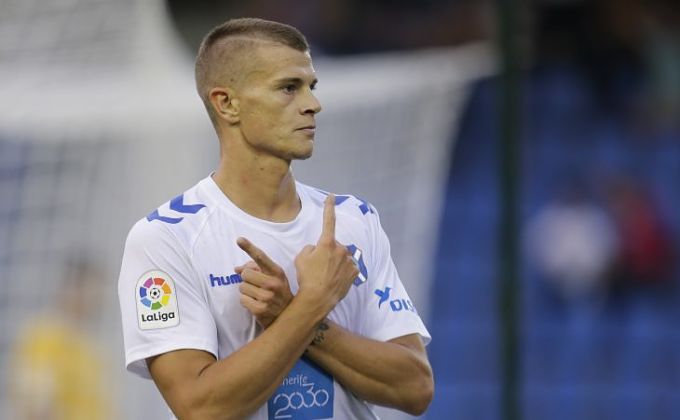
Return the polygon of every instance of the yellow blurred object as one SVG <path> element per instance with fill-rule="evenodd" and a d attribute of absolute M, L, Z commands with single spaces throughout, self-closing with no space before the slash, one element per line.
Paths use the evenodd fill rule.
<path fill-rule="evenodd" d="M 111 397 L 105 385 L 106 378 L 104 361 L 90 337 L 58 319 L 48 319 L 32 323 L 24 330 L 14 346 L 11 365 L 12 377 L 10 392 L 15 410 L 15 419 L 91 420 L 112 418 L 111 409 Z"/>

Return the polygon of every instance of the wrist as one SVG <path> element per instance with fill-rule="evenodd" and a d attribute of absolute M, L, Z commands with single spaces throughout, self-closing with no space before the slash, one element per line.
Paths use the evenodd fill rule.
<path fill-rule="evenodd" d="M 296 302 L 307 309 L 314 320 L 316 326 L 321 323 L 337 304 L 326 296 L 319 296 L 319 294 L 306 290 L 300 289 L 296 295 L 293 298 L 291 302 L 295 301 Z"/>

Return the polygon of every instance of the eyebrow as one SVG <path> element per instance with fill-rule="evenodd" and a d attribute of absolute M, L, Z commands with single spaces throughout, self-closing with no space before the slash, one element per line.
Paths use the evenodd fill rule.
<path fill-rule="evenodd" d="M 288 77 L 280 79 L 279 79 L 274 82 L 278 85 L 281 85 L 291 83 L 289 84 L 302 85 L 306 83 L 306 81 L 305 80 L 299 77 Z M 313 86 L 317 84 L 318 83 L 318 79 L 316 77 L 311 81 L 310 85 Z"/>

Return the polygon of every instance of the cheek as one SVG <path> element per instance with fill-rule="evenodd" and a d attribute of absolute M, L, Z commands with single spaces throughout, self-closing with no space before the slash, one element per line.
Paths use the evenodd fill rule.
<path fill-rule="evenodd" d="M 278 118 L 278 116 L 264 110 L 259 110 L 243 115 L 241 121 L 241 131 L 248 141 L 255 145 L 260 144 L 271 143 L 279 137 L 283 127 Z"/>
<path fill-rule="evenodd" d="M 283 110 L 279 107 L 266 107 L 260 106 L 251 111 L 244 116 L 247 120 L 247 124 L 252 127 L 256 127 L 260 129 L 266 129 L 268 130 L 280 127 L 283 122 Z"/>

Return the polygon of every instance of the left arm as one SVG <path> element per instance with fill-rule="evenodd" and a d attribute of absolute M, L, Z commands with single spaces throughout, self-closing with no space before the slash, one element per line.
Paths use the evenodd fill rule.
<path fill-rule="evenodd" d="M 337 381 L 350 390 L 359 398 L 380 405 L 396 408 L 413 415 L 420 415 L 426 410 L 433 396 L 434 388 L 432 371 L 420 336 L 416 334 L 407 335 L 383 342 L 363 337 L 352 333 L 331 321 L 327 320 L 318 325 L 314 340 L 307 350 L 306 355 L 334 377 Z"/>
<path fill-rule="evenodd" d="M 434 388 L 433 375 L 422 340 L 418 334 L 410 334 L 384 342 L 357 335 L 327 319 L 318 325 L 312 343 L 304 353 L 359 398 L 380 405 L 395 408 L 414 415 L 423 414 L 433 398 Z M 284 271 L 262 251 L 246 239 L 238 244 L 254 260 L 235 269 L 244 278 L 240 286 L 241 293 L 252 298 L 253 306 L 247 308 L 266 329 L 293 298 Z"/>

